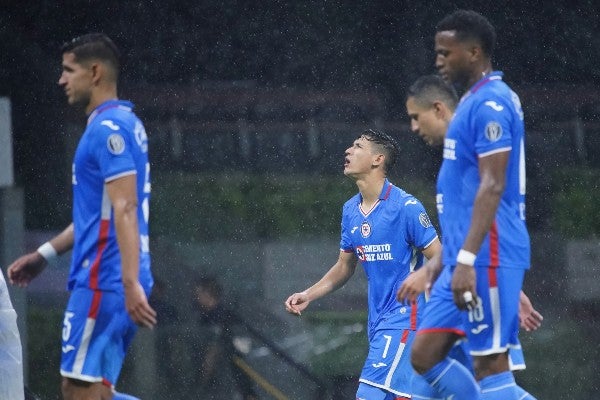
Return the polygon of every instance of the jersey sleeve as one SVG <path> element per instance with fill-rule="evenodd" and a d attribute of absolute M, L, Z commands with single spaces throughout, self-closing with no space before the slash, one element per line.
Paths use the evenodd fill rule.
<path fill-rule="evenodd" d="M 475 148 L 479 157 L 481 157 L 495 153 L 511 150 L 512 142 L 511 138 L 512 134 L 511 130 L 512 112 L 512 107 L 499 99 L 484 100 L 479 104 L 474 113 L 473 124 L 473 129 L 475 133 Z"/>
<path fill-rule="evenodd" d="M 414 198 L 412 198 L 405 201 L 404 206 L 406 218 L 406 236 L 410 244 L 420 249 L 426 248 L 437 237 L 437 233 L 431 222 L 431 221 L 421 202 Z"/>
<path fill-rule="evenodd" d="M 351 240 L 349 225 L 348 219 L 349 219 L 348 215 L 346 211 L 346 207 L 344 207 L 342 211 L 341 230 L 340 250 L 346 252 L 350 253 L 354 251 L 354 247 Z"/>
<path fill-rule="evenodd" d="M 94 134 L 93 151 L 98 163 L 100 171 L 105 181 L 108 182 L 123 176 L 135 174 L 136 170 L 130 139 L 132 135 L 127 130 L 123 123 L 108 119 L 100 121 L 95 129 Z"/>

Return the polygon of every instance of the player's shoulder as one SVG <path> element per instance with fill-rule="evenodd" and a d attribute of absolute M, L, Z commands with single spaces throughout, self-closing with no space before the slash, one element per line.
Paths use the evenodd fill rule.
<path fill-rule="evenodd" d="M 400 207 L 404 208 L 418 206 L 422 203 L 413 195 L 407 192 L 403 189 L 397 186 L 393 186 L 389 196 L 389 200 L 396 204 Z"/>
<path fill-rule="evenodd" d="M 124 107 L 119 106 L 109 110 L 99 116 L 100 124 L 103 125 L 114 128 L 115 125 L 127 130 L 132 129 L 139 120 L 139 119 L 136 115 L 132 110 L 133 109 L 123 106 Z"/>
<path fill-rule="evenodd" d="M 516 94 L 511 88 L 504 80 L 500 79 L 494 79 L 496 80 L 491 80 L 488 84 L 484 85 L 479 89 L 474 97 L 476 101 L 476 103 L 486 105 L 487 102 L 492 101 L 505 103 L 509 103 L 512 101 L 512 97 L 516 95 Z"/>
<path fill-rule="evenodd" d="M 508 86 L 500 81 L 500 84 L 495 87 L 489 87 L 479 93 L 474 100 L 472 107 L 473 111 L 480 115 L 490 115 L 491 118 L 495 115 L 506 115 L 507 117 L 513 114 L 515 110 L 515 104 L 520 104 L 518 97 Z"/>

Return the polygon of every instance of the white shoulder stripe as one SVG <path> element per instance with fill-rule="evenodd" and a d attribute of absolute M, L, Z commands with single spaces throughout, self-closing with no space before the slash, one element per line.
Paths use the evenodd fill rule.
<path fill-rule="evenodd" d="M 437 238 L 438 240 L 438 236 L 436 235 L 430 242 L 426 244 L 423 248 L 424 249 L 428 248 Z"/>
<path fill-rule="evenodd" d="M 510 151 L 512 150 L 512 147 L 510 146 L 506 147 L 496 149 L 486 152 L 479 154 L 478 155 L 479 158 L 481 158 L 498 153 Z"/>
<path fill-rule="evenodd" d="M 132 175 L 136 175 L 137 173 L 138 172 L 134 169 L 135 170 L 130 170 L 122 172 L 118 174 L 105 178 L 105 182 L 107 183 L 122 177 Z"/>

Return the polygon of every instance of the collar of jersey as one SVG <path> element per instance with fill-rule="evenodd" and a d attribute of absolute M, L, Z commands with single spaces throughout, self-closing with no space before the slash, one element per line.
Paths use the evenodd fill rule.
<path fill-rule="evenodd" d="M 381 200 L 385 200 L 389 197 L 391 190 L 392 186 L 393 186 L 390 181 L 386 178 L 381 192 L 379 198 Z"/>
<path fill-rule="evenodd" d="M 103 112 L 109 109 L 118 107 L 131 111 L 134 105 L 129 101 L 117 99 L 112 99 L 104 102 L 97 106 L 89 115 L 87 121 L 88 126 L 94 119 L 96 117 Z"/>
<path fill-rule="evenodd" d="M 371 209 L 366 212 L 364 212 L 361 205 L 362 201 L 362 194 L 359 199 L 358 206 L 360 211 L 364 216 L 368 216 L 377 206 L 382 200 L 387 200 L 390 194 L 393 185 L 389 181 L 386 177 L 384 184 L 378 200 L 371 208 Z"/>
<path fill-rule="evenodd" d="M 493 71 L 483 76 L 478 82 L 473 85 L 469 91 L 469 93 L 474 93 L 476 92 L 482 87 L 490 81 L 495 80 L 502 80 L 503 75 L 503 71 Z"/>
<path fill-rule="evenodd" d="M 475 93 L 482 87 L 489 82 L 495 80 L 502 80 L 503 75 L 503 71 L 492 71 L 484 76 L 477 82 L 472 86 L 470 90 L 465 93 L 461 98 L 459 104 L 464 102 L 470 96 Z"/>

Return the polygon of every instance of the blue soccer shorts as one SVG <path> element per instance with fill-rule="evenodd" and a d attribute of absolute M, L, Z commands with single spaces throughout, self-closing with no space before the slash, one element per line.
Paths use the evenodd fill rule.
<path fill-rule="evenodd" d="M 93 290 L 86 288 L 75 288 L 72 292 L 64 315 L 62 337 L 61 376 L 89 382 L 101 382 L 107 386 L 114 387 L 119 375 L 127 349 L 136 332 L 137 327 L 126 312 L 123 293 Z"/>
<path fill-rule="evenodd" d="M 410 350 L 416 331 L 408 329 L 379 329 L 370 335 L 370 345 L 368 354 L 359 380 L 361 384 L 357 393 L 357 398 L 378 399 L 387 399 L 388 392 L 396 396 L 391 398 L 405 397 L 410 398 L 413 369 L 410 360 Z M 366 389 L 372 394 L 365 398 Z M 375 393 L 380 393 L 380 397 L 373 397 Z M 378 390 L 373 390 L 364 385 L 370 386 Z"/>
<path fill-rule="evenodd" d="M 478 297 L 478 303 L 476 307 L 468 312 L 459 310 L 454 303 L 451 287 L 452 275 L 454 267 L 446 266 L 434 284 L 430 298 L 424 311 L 424 315 L 418 332 L 448 332 L 467 337 L 471 355 L 485 355 L 505 352 L 510 348 L 519 349 L 518 334 L 519 325 L 518 314 L 518 308 L 520 293 L 525 271 L 521 269 L 476 267 L 476 289 Z"/>
<path fill-rule="evenodd" d="M 472 357 L 471 356 L 467 340 L 459 340 L 452 348 L 447 356 L 456 360 L 462 364 L 473 373 Z M 517 344 L 509 346 L 508 355 L 509 367 L 511 371 L 524 370 L 526 367 L 523 351 L 519 340 Z"/>
<path fill-rule="evenodd" d="M 471 355 L 476 356 L 481 356 L 506 352 L 510 348 L 518 345 L 519 319 L 518 315 L 520 294 L 524 277 L 525 270 L 513 268 L 477 267 L 476 269 L 478 302 L 476 307 L 467 313 L 463 313 L 463 319 L 466 315 L 465 324 Z"/>

